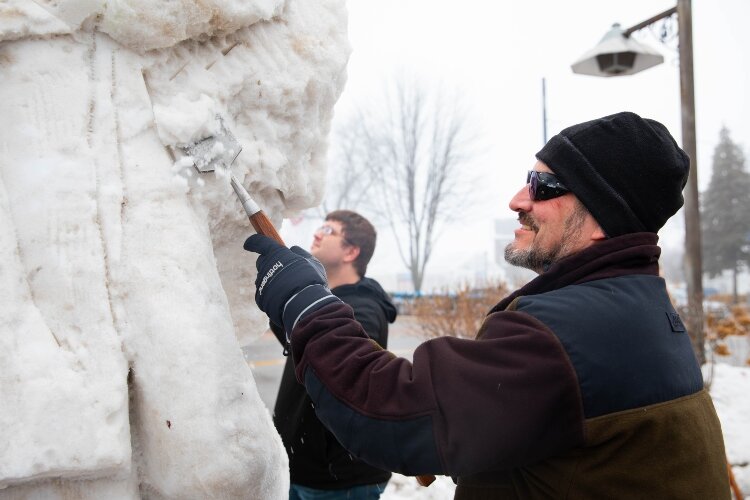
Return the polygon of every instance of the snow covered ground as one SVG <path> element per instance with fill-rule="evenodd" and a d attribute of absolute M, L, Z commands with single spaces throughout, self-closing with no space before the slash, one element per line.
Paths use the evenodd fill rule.
<path fill-rule="evenodd" d="M 739 367 L 717 362 L 714 366 L 713 381 L 711 387 L 711 392 L 717 412 L 721 421 L 727 455 L 737 482 L 745 498 L 750 498 L 750 396 L 750 367 Z M 739 338 L 740 341 L 749 342 L 748 338 Z"/>

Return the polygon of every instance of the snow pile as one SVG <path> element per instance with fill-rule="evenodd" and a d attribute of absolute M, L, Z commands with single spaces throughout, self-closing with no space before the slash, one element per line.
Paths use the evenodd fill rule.
<path fill-rule="evenodd" d="M 711 395 L 721 422 L 728 461 L 732 466 L 735 477 L 740 488 L 744 495 L 750 496 L 750 397 L 750 368 L 733 366 L 723 363 L 715 363 L 713 367 L 713 380 L 711 384 Z"/>
<path fill-rule="evenodd" d="M 380 500 L 453 500 L 456 487 L 451 478 L 444 476 L 438 476 L 434 482 L 427 487 L 420 486 L 415 477 L 409 477 L 394 473 L 385 490 L 381 496 Z"/>
<path fill-rule="evenodd" d="M 232 170 L 277 224 L 285 212 L 316 204 L 323 192 L 325 143 L 334 103 L 343 89 L 348 48 L 343 0 L 169 1 L 155 7 L 145 0 L 71 0 L 31 2 L 12 0 L 0 4 L 0 247 L 0 402 L 0 498 L 197 498 L 284 498 L 288 483 L 286 455 L 239 348 L 235 334 L 257 335 L 267 323 L 253 305 L 254 259 L 240 248 L 251 229 L 223 171 L 197 176 L 188 162 L 174 160 L 175 147 L 211 132 L 219 115 L 244 147 Z"/>

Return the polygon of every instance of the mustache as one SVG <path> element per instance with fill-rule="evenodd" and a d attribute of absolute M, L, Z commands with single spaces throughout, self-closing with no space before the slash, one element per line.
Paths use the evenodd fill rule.
<path fill-rule="evenodd" d="M 538 226 L 532 216 L 525 212 L 521 212 L 518 216 L 519 223 L 523 225 L 528 226 L 535 231 L 538 231 Z"/>

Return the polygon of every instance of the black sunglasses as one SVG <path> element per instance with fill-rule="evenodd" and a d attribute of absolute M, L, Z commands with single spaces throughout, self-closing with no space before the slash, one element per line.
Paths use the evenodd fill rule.
<path fill-rule="evenodd" d="M 554 174 L 550 173 L 531 170 L 527 174 L 527 178 L 526 182 L 529 186 L 529 194 L 532 201 L 540 201 L 552 199 L 563 195 L 570 192 L 558 179 Z"/>

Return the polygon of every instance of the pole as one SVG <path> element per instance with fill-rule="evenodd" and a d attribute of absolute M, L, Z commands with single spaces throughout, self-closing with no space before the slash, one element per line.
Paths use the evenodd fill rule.
<path fill-rule="evenodd" d="M 691 0 L 678 0 L 677 9 L 679 41 L 679 54 L 683 150 L 689 155 L 691 162 L 690 172 L 685 190 L 685 255 L 688 302 L 687 327 L 700 365 L 705 364 L 703 318 L 702 253 L 699 203 L 695 115 L 692 33 L 692 17 Z"/>
<path fill-rule="evenodd" d="M 543 136 L 543 147 L 547 143 L 548 139 L 547 128 L 547 117 L 546 94 L 546 80 L 543 76 L 542 81 L 542 114 Z"/>

